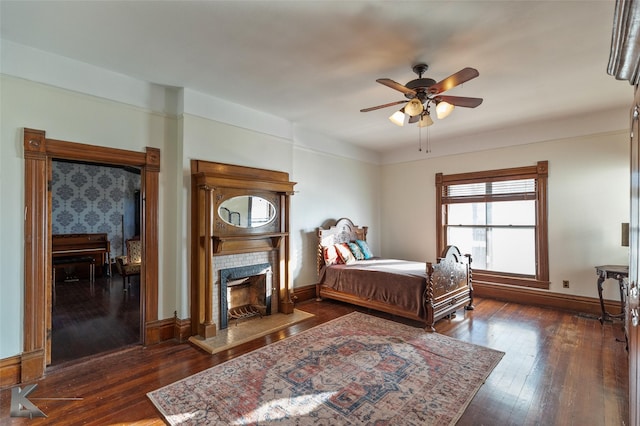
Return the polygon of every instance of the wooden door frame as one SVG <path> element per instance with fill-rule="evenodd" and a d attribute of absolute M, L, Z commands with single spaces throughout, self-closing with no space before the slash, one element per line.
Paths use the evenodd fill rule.
<path fill-rule="evenodd" d="M 157 336 L 147 332 L 149 325 L 158 319 L 158 225 L 160 150 L 147 146 L 145 152 L 138 152 L 51 139 L 46 139 L 46 131 L 25 128 L 23 133 L 24 153 L 24 183 L 25 208 L 24 263 L 25 267 L 24 292 L 23 352 L 21 358 L 21 382 L 31 381 L 43 377 L 47 362 L 47 341 L 50 333 L 47 323 L 50 312 L 50 295 L 47 291 L 52 277 L 51 262 L 51 210 L 48 203 L 50 187 L 49 170 L 52 158 L 137 167 L 141 169 L 141 186 L 142 208 L 141 237 L 143 244 L 143 259 L 140 278 L 140 314 L 142 319 L 141 340 L 144 346 L 155 342 Z"/>
<path fill-rule="evenodd" d="M 625 320 L 629 365 L 629 425 L 640 425 L 640 325 L 633 325 L 632 319 L 633 313 L 631 309 L 635 309 L 635 315 L 639 314 L 638 287 L 640 283 L 640 137 L 639 133 L 640 129 L 640 88 L 636 85 L 634 89 L 634 104 L 631 110 L 630 149 L 630 190 L 631 194 L 630 199 L 629 272 L 629 286 L 635 290 L 628 289 Z"/>

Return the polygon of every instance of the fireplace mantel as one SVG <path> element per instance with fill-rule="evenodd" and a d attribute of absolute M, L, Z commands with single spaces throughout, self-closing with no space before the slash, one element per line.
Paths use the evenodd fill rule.
<path fill-rule="evenodd" d="M 237 235 L 231 236 L 213 236 L 213 255 L 243 254 L 243 253 L 275 250 L 280 248 L 282 239 L 288 236 L 288 233 L 266 233 L 262 234 Z"/>
<path fill-rule="evenodd" d="M 192 333 L 207 338 L 216 334 L 217 327 L 212 302 L 214 295 L 214 264 L 218 256 L 263 252 L 275 252 L 276 260 L 273 266 L 277 277 L 274 283 L 278 312 L 293 313 L 293 305 L 290 296 L 289 250 L 290 199 L 295 182 L 290 182 L 288 173 L 198 160 L 191 160 L 191 228 L 192 232 L 191 277 L 191 315 Z M 241 206 L 236 212 L 232 207 L 237 205 Z"/>

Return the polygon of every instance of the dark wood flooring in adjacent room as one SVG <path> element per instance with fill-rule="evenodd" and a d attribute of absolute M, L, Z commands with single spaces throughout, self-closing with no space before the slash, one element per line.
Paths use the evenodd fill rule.
<path fill-rule="evenodd" d="M 131 278 L 131 284 L 125 293 L 121 277 L 117 275 L 111 279 L 104 277 L 96 278 L 93 284 L 86 278 L 76 281 L 56 283 L 52 305 L 52 365 L 56 366 L 69 361 L 107 352 L 140 342 L 140 305 L 139 282 L 136 276 Z"/>
<path fill-rule="evenodd" d="M 474 312 L 459 312 L 453 320 L 441 320 L 435 325 L 438 332 L 458 339 L 504 351 L 506 354 L 476 395 L 457 425 L 628 425 L 628 376 L 627 357 L 624 344 L 615 339 L 620 336 L 619 324 L 605 323 L 604 327 L 595 319 L 570 313 L 479 298 Z M 298 304 L 297 308 L 313 313 L 315 317 L 285 329 L 217 354 L 210 355 L 187 344 L 168 342 L 147 348 L 135 347 L 119 353 L 55 369 L 47 374 L 30 397 L 37 398 L 58 397 L 80 397 L 82 401 L 38 400 L 37 404 L 48 416 L 47 420 L 9 419 L 10 389 L 0 391 L 0 419 L 10 424 L 33 425 L 51 423 L 104 425 L 118 423 L 153 425 L 164 424 L 161 416 L 147 397 L 146 393 L 195 373 L 357 309 L 341 303 L 308 301 Z"/>

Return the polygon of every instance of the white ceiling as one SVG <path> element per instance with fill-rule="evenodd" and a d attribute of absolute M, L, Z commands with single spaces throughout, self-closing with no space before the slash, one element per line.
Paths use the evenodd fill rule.
<path fill-rule="evenodd" d="M 576 117 L 588 117 L 630 106 L 633 92 L 630 85 L 606 74 L 614 9 L 613 1 L 455 1 L 1 1 L 1 38 L 94 65 L 155 84 L 187 88 L 290 120 L 294 125 L 381 152 L 417 144 L 417 126 L 397 127 L 386 120 L 399 106 L 361 114 L 360 109 L 404 99 L 402 94 L 375 82 L 377 78 L 387 77 L 403 84 L 416 77 L 410 67 L 421 61 L 430 65 L 425 76 L 438 81 L 467 66 L 476 68 L 481 76 L 451 90 L 445 94 L 485 98 L 483 104 L 474 109 L 458 108 L 447 118 L 428 128 L 433 141 L 494 132 L 508 127 L 533 128 L 531 123 L 576 122 Z M 593 130 L 609 131 L 612 124 L 590 119 Z"/>

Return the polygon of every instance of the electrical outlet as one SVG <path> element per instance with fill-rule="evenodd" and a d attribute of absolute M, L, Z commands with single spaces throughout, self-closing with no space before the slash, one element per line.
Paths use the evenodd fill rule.
<path fill-rule="evenodd" d="M 569 282 L 569 280 L 563 280 L 563 288 L 568 288 L 570 287 Z"/>

